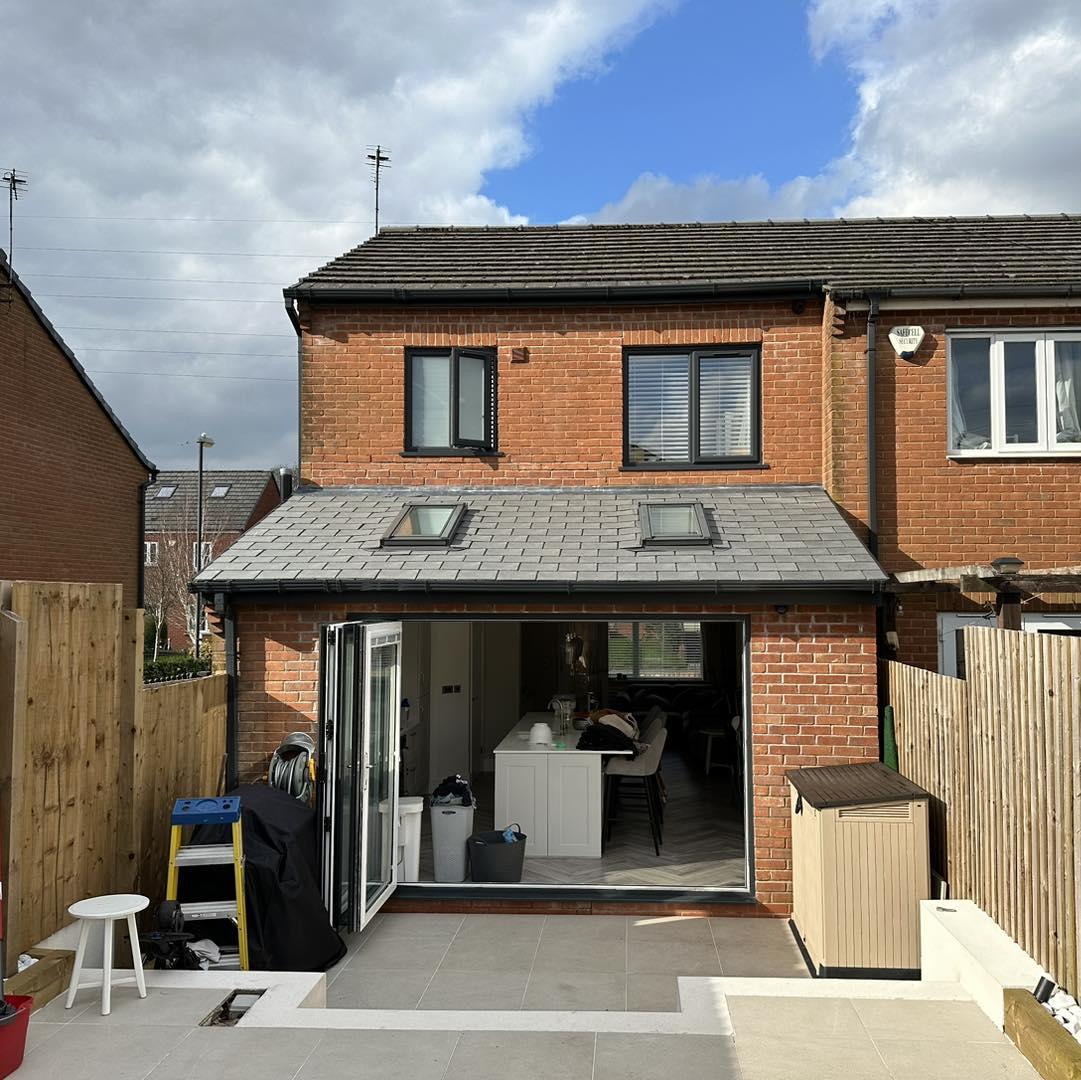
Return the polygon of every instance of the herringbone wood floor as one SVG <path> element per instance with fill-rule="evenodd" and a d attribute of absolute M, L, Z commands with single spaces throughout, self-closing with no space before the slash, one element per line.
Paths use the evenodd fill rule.
<path fill-rule="evenodd" d="M 645 809 L 627 809 L 615 823 L 611 842 L 600 859 L 572 858 L 528 858 L 528 849 L 522 883 L 560 885 L 680 886 L 689 887 L 738 888 L 745 886 L 743 803 L 732 799 L 732 783 L 727 773 L 716 771 L 706 778 L 698 759 L 674 751 L 664 754 L 662 772 L 668 791 L 664 825 L 664 841 L 659 858 L 654 851 Z M 474 829 L 493 829 L 494 779 L 493 774 L 483 774 L 472 784 L 477 800 Z M 424 814 L 420 874 L 422 881 L 432 881 L 434 866 L 428 813 Z"/>

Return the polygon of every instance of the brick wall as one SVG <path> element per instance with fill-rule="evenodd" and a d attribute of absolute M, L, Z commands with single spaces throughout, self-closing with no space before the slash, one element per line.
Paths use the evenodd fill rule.
<path fill-rule="evenodd" d="M 639 307 L 420 308 L 415 306 L 334 309 L 320 306 L 302 310 L 303 342 L 301 467 L 304 481 L 321 485 L 391 483 L 547 484 L 820 483 L 822 474 L 821 365 L 822 308 L 809 304 L 801 316 L 787 303 L 729 304 Z M 763 370 L 763 446 L 766 469 L 622 472 L 622 350 L 627 346 L 760 344 Z M 452 346 L 497 347 L 499 458 L 404 458 L 404 351 L 407 346 Z M 512 364 L 511 349 L 526 347 L 529 362 Z"/>
<path fill-rule="evenodd" d="M 705 605 L 680 608 L 678 614 L 700 617 L 745 613 L 751 620 L 751 723 L 756 883 L 758 900 L 779 912 L 787 910 L 791 897 L 791 867 L 785 770 L 801 766 L 878 758 L 873 609 L 866 607 L 796 607 L 779 616 L 771 606 L 738 609 L 731 606 Z M 276 745 L 290 732 L 303 729 L 315 735 L 318 706 L 319 629 L 324 624 L 346 618 L 347 606 L 296 605 L 271 608 L 243 606 L 238 609 L 239 668 L 238 689 L 240 779 L 260 778 Z M 496 603 L 471 605 L 467 614 L 462 605 L 429 605 L 422 609 L 391 601 L 360 607 L 348 604 L 350 615 L 362 610 L 391 617 L 428 611 L 458 611 L 463 619 L 514 612 L 528 618 L 528 608 Z M 669 606 L 642 604 L 612 608 L 610 614 L 647 617 L 676 614 Z M 547 604 L 543 610 L 581 617 L 582 606 Z M 595 605 L 590 605 L 589 614 L 605 614 Z"/>
<path fill-rule="evenodd" d="M 148 473 L 19 293 L 0 282 L 0 428 L 3 450 L 4 485 L 0 513 L 0 578 L 122 583 L 125 605 L 135 606 L 142 547 L 140 528 L 141 482 L 148 480 Z"/>

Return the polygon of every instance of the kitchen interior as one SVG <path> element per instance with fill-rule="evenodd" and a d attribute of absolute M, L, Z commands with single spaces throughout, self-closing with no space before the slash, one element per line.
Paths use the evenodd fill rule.
<path fill-rule="evenodd" d="M 444 778 L 458 774 L 468 779 L 475 799 L 473 831 L 517 825 L 527 837 L 521 884 L 534 886 L 673 887 L 740 890 L 747 887 L 743 730 L 746 630 L 743 621 L 446 621 L 403 622 L 400 786 L 402 796 L 428 796 Z M 606 708 L 633 715 L 655 751 L 642 750 L 631 765 L 629 754 L 576 752 L 581 731 Z M 450 882 L 436 882 L 429 810 L 423 813 L 419 881 L 401 883 L 446 887 Z M 635 797 L 648 786 L 656 797 Z M 614 783 L 605 773 L 627 772 Z M 565 720 L 555 711 L 564 702 Z"/>

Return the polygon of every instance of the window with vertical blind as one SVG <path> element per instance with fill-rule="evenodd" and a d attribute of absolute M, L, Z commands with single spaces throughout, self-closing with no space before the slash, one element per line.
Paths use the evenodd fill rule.
<path fill-rule="evenodd" d="M 405 451 L 419 453 L 490 452 L 496 447 L 496 359 L 494 350 L 469 350 L 465 349 L 423 350 L 409 350 L 406 355 L 406 400 Z"/>
<path fill-rule="evenodd" d="M 650 621 L 646 622 L 613 622 L 608 624 L 608 668 L 610 677 L 702 680 L 703 676 L 703 648 L 700 622 Z"/>
<path fill-rule="evenodd" d="M 628 351 L 625 356 L 625 466 L 646 468 L 708 467 L 712 465 L 753 464 L 760 460 L 759 403 L 759 359 L 756 351 L 744 349 L 696 349 L 683 351 Z"/>

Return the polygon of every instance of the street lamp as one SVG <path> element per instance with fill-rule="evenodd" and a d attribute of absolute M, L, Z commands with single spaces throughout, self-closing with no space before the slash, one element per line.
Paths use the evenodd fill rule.
<path fill-rule="evenodd" d="M 214 439 L 204 432 L 197 438 L 198 452 L 197 532 L 197 540 L 195 558 L 196 575 L 203 569 L 203 507 L 204 451 L 215 446 Z M 196 593 L 195 654 L 198 658 L 201 653 L 201 638 L 203 622 L 203 605 L 201 593 Z"/>

